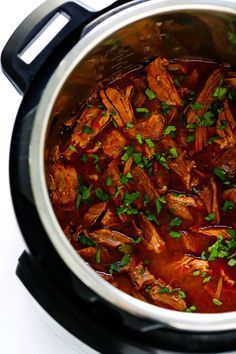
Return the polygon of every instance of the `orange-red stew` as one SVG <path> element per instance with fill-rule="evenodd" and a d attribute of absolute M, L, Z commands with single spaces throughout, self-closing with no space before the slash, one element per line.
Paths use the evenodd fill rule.
<path fill-rule="evenodd" d="M 78 253 L 101 276 L 115 286 L 133 296 L 146 302 L 174 310 L 192 312 L 219 312 L 236 310 L 236 119 L 236 73 L 231 72 L 226 66 L 197 60 L 169 60 L 162 58 L 157 58 L 142 69 L 123 76 L 90 97 L 80 111 L 66 122 L 52 152 L 49 187 L 51 200 L 58 219 L 65 234 Z"/>

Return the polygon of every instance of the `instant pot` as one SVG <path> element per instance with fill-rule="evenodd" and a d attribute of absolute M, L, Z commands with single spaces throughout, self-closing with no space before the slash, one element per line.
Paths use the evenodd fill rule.
<path fill-rule="evenodd" d="M 50 151 L 64 122 L 101 82 L 109 82 L 119 75 L 138 68 L 157 56 L 164 56 L 168 58 L 200 58 L 227 64 L 236 70 L 236 45 L 229 44 L 229 33 L 236 33 L 236 0 L 202 0 L 198 1 L 172 0 L 120 1 L 105 10 L 95 13 L 82 8 L 76 1 L 49 0 L 36 9 L 17 29 L 6 44 L 1 57 L 3 72 L 24 97 L 16 118 L 12 139 L 10 157 L 10 182 L 14 208 L 28 249 L 21 255 L 17 269 L 17 275 L 41 307 L 62 326 L 73 335 L 97 351 L 104 353 L 156 353 L 160 350 L 184 353 L 214 353 L 236 350 L 236 312 L 216 314 L 182 313 L 147 304 L 120 291 L 98 276 L 78 255 L 64 235 L 53 211 L 48 194 L 46 170 Z M 33 41 L 59 14 L 67 19 L 65 25 L 44 49 L 30 62 L 23 61 L 24 54 Z"/>

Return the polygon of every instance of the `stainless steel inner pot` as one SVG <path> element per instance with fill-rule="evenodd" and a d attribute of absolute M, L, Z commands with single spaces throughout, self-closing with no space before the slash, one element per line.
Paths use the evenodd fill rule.
<path fill-rule="evenodd" d="M 236 47 L 230 44 L 229 37 L 229 32 L 236 32 L 236 0 L 203 0 L 197 1 L 151 0 L 136 3 L 131 7 L 121 7 L 121 11 L 115 14 L 112 13 L 91 29 L 84 36 L 66 56 L 59 65 L 49 81 L 38 105 L 30 143 L 30 154 L 29 159 L 32 188 L 38 212 L 49 237 L 58 253 L 73 273 L 98 295 L 119 308 L 141 318 L 150 319 L 164 324 L 173 328 L 191 331 L 222 331 L 236 328 L 236 312 L 213 314 L 183 313 L 158 307 L 141 301 L 130 296 L 114 287 L 97 275 L 74 250 L 60 228 L 49 199 L 45 169 L 49 157 L 48 152 L 50 147 L 58 136 L 58 131 L 63 123 L 79 105 L 102 80 L 112 80 L 116 75 L 139 67 L 141 63 L 159 55 L 169 58 L 202 58 L 227 63 L 236 69 Z M 148 32 L 155 27 L 156 32 L 161 31 L 161 40 Z"/>

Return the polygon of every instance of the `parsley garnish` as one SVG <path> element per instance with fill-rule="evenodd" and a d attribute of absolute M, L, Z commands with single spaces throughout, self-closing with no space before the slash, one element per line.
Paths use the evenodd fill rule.
<path fill-rule="evenodd" d="M 100 244 L 99 246 L 98 244 L 97 249 L 95 256 L 95 260 L 97 264 L 100 264 L 101 262 L 101 253 Z"/>
<path fill-rule="evenodd" d="M 176 127 L 172 125 L 168 125 L 170 126 L 167 126 L 164 130 L 163 134 L 166 135 L 171 135 L 173 137 L 175 130 L 176 132 Z"/>
<path fill-rule="evenodd" d="M 193 110 L 197 112 L 198 111 L 200 111 L 203 107 L 204 109 L 204 105 L 201 104 L 197 102 L 190 104 L 190 106 Z"/>
<path fill-rule="evenodd" d="M 150 138 L 146 138 L 145 141 L 147 144 L 149 148 L 153 148 L 154 147 L 154 143 L 153 142 Z"/>
<path fill-rule="evenodd" d="M 186 141 L 189 143 L 195 141 L 195 135 L 189 135 L 186 137 Z"/>
<path fill-rule="evenodd" d="M 91 129 L 91 128 L 87 126 L 83 126 L 82 131 L 82 133 L 89 134 L 93 134 L 93 129 Z"/>
<path fill-rule="evenodd" d="M 134 124 L 130 122 L 127 122 L 126 127 L 126 129 L 129 129 L 134 127 Z"/>
<path fill-rule="evenodd" d="M 88 237 L 83 233 L 81 233 L 78 237 L 78 241 L 85 246 L 91 247 L 96 246 L 96 244 L 92 239 Z"/>
<path fill-rule="evenodd" d="M 69 149 L 74 152 L 78 152 L 78 151 L 73 145 L 69 145 Z"/>
<path fill-rule="evenodd" d="M 222 302 L 215 298 L 212 299 L 213 304 L 215 304 L 217 306 L 221 306 L 222 304 Z"/>
<path fill-rule="evenodd" d="M 213 213 L 212 211 L 209 215 L 204 218 L 206 221 L 213 221 L 215 217 L 214 211 Z"/>
<path fill-rule="evenodd" d="M 131 193 L 125 192 L 124 196 L 123 203 L 127 206 L 136 200 L 140 195 L 140 193 L 139 192 L 135 192 Z"/>
<path fill-rule="evenodd" d="M 197 306 L 193 305 L 187 308 L 186 309 L 185 311 L 190 313 L 195 312 L 197 308 L 195 307 Z"/>
<path fill-rule="evenodd" d="M 182 223 L 182 221 L 180 217 L 176 217 L 172 219 L 169 223 L 170 226 L 173 227 L 177 226 L 177 227 L 181 225 Z"/>
<path fill-rule="evenodd" d="M 234 202 L 230 201 L 231 200 L 226 200 L 224 203 L 223 208 L 222 206 L 222 211 L 226 211 L 231 210 L 233 209 L 235 205 Z"/>
<path fill-rule="evenodd" d="M 217 87 L 215 91 L 214 92 L 213 97 L 217 98 L 219 101 L 224 100 L 225 96 L 226 98 L 227 92 L 228 91 L 226 87 L 219 87 L 221 86 Z"/>
<path fill-rule="evenodd" d="M 176 231 L 171 231 L 169 234 L 171 238 L 180 238 L 181 234 L 180 232 Z"/>
<path fill-rule="evenodd" d="M 164 115 L 167 115 L 173 108 L 173 106 L 169 105 L 164 101 L 162 101 L 161 104 L 161 110 Z"/>
<path fill-rule="evenodd" d="M 95 188 L 95 193 L 96 197 L 103 201 L 108 201 L 110 198 L 109 194 L 108 194 L 100 188 L 96 189 Z"/>
<path fill-rule="evenodd" d="M 177 158 L 178 156 L 178 155 L 177 151 L 175 147 L 171 147 L 173 148 L 169 148 L 171 149 L 169 150 L 172 156 L 172 157 Z"/>
<path fill-rule="evenodd" d="M 137 109 L 136 107 L 136 112 L 141 113 L 149 113 L 149 109 L 144 107 L 138 107 Z"/>
<path fill-rule="evenodd" d="M 219 178 L 223 181 L 225 181 L 226 177 L 226 174 L 224 170 L 218 167 L 216 167 L 213 169 L 213 173 Z"/>
<path fill-rule="evenodd" d="M 105 184 L 107 185 L 105 186 L 110 186 L 112 183 L 112 178 L 108 176 L 107 176 Z"/>
<path fill-rule="evenodd" d="M 139 144 L 142 145 L 143 143 L 143 139 L 141 134 L 139 132 L 136 136 L 136 138 Z"/>
<path fill-rule="evenodd" d="M 148 87 L 145 91 L 145 93 L 149 100 L 154 100 L 156 97 L 155 93 L 149 88 Z"/>

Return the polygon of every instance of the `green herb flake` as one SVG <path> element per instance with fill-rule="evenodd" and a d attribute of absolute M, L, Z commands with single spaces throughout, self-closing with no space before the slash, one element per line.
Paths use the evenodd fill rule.
<path fill-rule="evenodd" d="M 83 126 L 82 129 L 82 133 L 89 134 L 93 134 L 93 129 L 87 126 Z"/>
<path fill-rule="evenodd" d="M 213 136 L 207 140 L 208 145 L 209 144 L 211 144 L 220 138 L 219 137 L 218 135 L 214 136 Z"/>
<path fill-rule="evenodd" d="M 134 245 L 135 244 L 139 244 L 143 239 L 140 235 L 137 239 L 133 240 Z"/>
<path fill-rule="evenodd" d="M 135 200 L 139 198 L 140 194 L 139 192 L 135 192 L 131 193 L 125 192 L 123 202 L 126 206 L 130 204 L 135 201 Z"/>
<path fill-rule="evenodd" d="M 149 148 L 153 148 L 155 146 L 153 142 L 150 138 L 146 138 L 145 141 Z"/>
<path fill-rule="evenodd" d="M 171 219 L 169 223 L 169 226 L 173 227 L 177 227 L 181 225 L 182 223 L 182 219 L 180 217 L 176 217 L 172 219 Z"/>
<path fill-rule="evenodd" d="M 78 241 L 83 245 L 88 247 L 92 247 L 96 246 L 96 244 L 92 239 L 88 237 L 83 233 L 81 233 L 78 237 Z"/>
<path fill-rule="evenodd" d="M 182 290 L 178 290 L 177 294 L 178 292 L 178 297 L 181 299 L 185 299 L 186 297 L 186 295 L 184 291 Z"/>
<path fill-rule="evenodd" d="M 213 211 L 212 213 L 211 213 L 203 219 L 207 220 L 205 221 L 213 221 L 215 217 L 215 215 Z"/>
<path fill-rule="evenodd" d="M 168 287 L 161 287 L 163 288 L 159 288 L 157 292 L 159 294 L 169 293 L 170 295 L 171 291 Z"/>
<path fill-rule="evenodd" d="M 236 259 L 232 258 L 228 261 L 228 265 L 232 267 L 236 265 Z"/>
<path fill-rule="evenodd" d="M 86 153 L 83 153 L 80 158 L 81 161 L 85 163 L 88 161 L 88 155 L 87 157 Z"/>
<path fill-rule="evenodd" d="M 173 108 L 173 106 L 172 105 L 168 105 L 165 101 L 162 101 L 161 104 L 161 108 L 162 114 L 167 115 Z"/>
<path fill-rule="evenodd" d="M 130 255 L 129 254 L 125 254 L 120 261 L 119 264 L 121 267 L 126 266 L 130 261 Z"/>
<path fill-rule="evenodd" d="M 225 181 L 226 177 L 226 174 L 224 170 L 218 167 L 215 167 L 213 170 L 213 172 L 217 177 L 223 181 Z"/>
<path fill-rule="evenodd" d="M 200 274 L 200 272 L 201 271 L 197 270 L 192 273 L 194 277 L 195 276 L 199 276 Z"/>
<path fill-rule="evenodd" d="M 142 145 L 143 143 L 143 139 L 141 134 L 139 132 L 136 136 L 136 138 L 139 144 Z"/>
<path fill-rule="evenodd" d="M 100 244 L 99 246 L 98 244 L 97 249 L 95 256 L 95 260 L 97 264 L 100 264 L 101 262 L 101 253 Z"/>
<path fill-rule="evenodd" d="M 134 124 L 130 122 L 127 122 L 126 127 L 126 129 L 129 129 L 134 127 Z"/>
<path fill-rule="evenodd" d="M 145 194 L 144 199 L 144 206 L 147 206 L 150 202 L 150 198 L 148 194 Z"/>
<path fill-rule="evenodd" d="M 95 165 L 99 160 L 99 156 L 95 154 L 90 154 L 90 155 L 94 160 Z"/>
<path fill-rule="evenodd" d="M 93 104 L 92 104 L 88 102 L 89 103 L 86 103 L 87 108 L 93 108 Z"/>
<path fill-rule="evenodd" d="M 100 188 L 96 188 L 98 189 L 95 189 L 95 194 L 97 198 L 103 201 L 108 201 L 110 198 L 109 194 L 108 194 Z"/>
<path fill-rule="evenodd" d="M 132 248 L 133 246 L 129 244 L 124 244 L 118 247 L 118 251 L 125 254 L 130 254 L 132 252 Z"/>
<path fill-rule="evenodd" d="M 152 210 L 148 209 L 144 212 L 144 214 L 147 220 L 155 222 L 158 226 L 159 225 L 158 221 L 156 217 L 151 211 Z"/>
<path fill-rule="evenodd" d="M 228 32 L 228 38 L 231 44 L 236 46 L 236 32 Z"/>
<path fill-rule="evenodd" d="M 112 184 L 112 178 L 109 176 L 106 177 L 106 183 L 105 181 L 106 186 L 111 186 Z"/>
<path fill-rule="evenodd" d="M 190 108 L 191 107 L 193 111 L 197 112 L 204 108 L 204 105 L 201 104 L 197 102 L 190 104 Z"/>
<path fill-rule="evenodd" d="M 121 270 L 119 265 L 115 263 L 112 263 L 110 266 L 109 271 L 112 275 L 113 272 L 115 272 L 119 273 Z"/>
<path fill-rule="evenodd" d="M 161 155 L 157 153 L 154 153 L 154 155 L 158 162 L 160 164 L 167 169 L 169 169 L 169 167 L 167 163 L 166 162 L 166 157 L 165 159 L 166 154 L 164 153 L 161 154 Z"/>
<path fill-rule="evenodd" d="M 195 135 L 188 135 L 186 138 L 186 140 L 188 143 L 196 141 L 195 140 Z"/>
<path fill-rule="evenodd" d="M 145 93 L 149 100 L 154 100 L 156 97 L 155 93 L 149 88 L 148 87 L 145 91 Z"/>
<path fill-rule="evenodd" d="M 197 308 L 195 307 L 197 306 L 193 305 L 187 308 L 186 309 L 185 311 L 189 313 L 195 312 Z"/>
<path fill-rule="evenodd" d="M 113 116 L 116 116 L 117 114 L 117 113 L 114 108 L 113 108 L 111 112 L 112 117 Z"/>
<path fill-rule="evenodd" d="M 181 233 L 177 231 L 171 231 L 169 234 L 171 238 L 173 238 L 177 239 L 181 237 Z"/>
<path fill-rule="evenodd" d="M 69 149 L 74 152 L 78 152 L 78 151 L 73 145 L 69 145 Z"/>
<path fill-rule="evenodd" d="M 176 127 L 172 125 L 168 125 L 170 126 L 167 126 L 164 130 L 163 134 L 166 135 L 173 135 L 176 130 Z"/>
<path fill-rule="evenodd" d="M 186 127 L 188 129 L 196 129 L 197 126 L 199 126 L 195 123 L 189 123 L 191 124 L 187 124 Z"/>
<path fill-rule="evenodd" d="M 222 304 L 222 302 L 215 298 L 214 298 L 211 300 L 213 301 L 211 302 L 217 306 L 221 306 Z"/>
<path fill-rule="evenodd" d="M 176 158 L 178 157 L 178 155 L 177 151 L 175 147 L 173 147 L 169 149 L 170 152 L 173 157 Z"/>
<path fill-rule="evenodd" d="M 122 149 L 125 151 L 127 151 L 122 155 L 121 160 L 125 162 L 126 162 L 133 153 L 134 151 L 134 147 L 132 146 L 126 146 Z"/>
<path fill-rule="evenodd" d="M 155 205 L 157 212 L 158 216 L 159 215 L 162 209 L 162 206 L 157 198 L 155 198 Z"/>
<path fill-rule="evenodd" d="M 140 113 L 144 113 L 148 114 L 149 113 L 149 109 L 144 107 L 138 107 L 137 109 L 136 107 L 136 112 Z"/>
<path fill-rule="evenodd" d="M 140 153 L 134 153 L 132 156 L 134 161 L 136 165 L 139 165 L 141 163 L 142 159 L 142 154 Z"/>
<path fill-rule="evenodd" d="M 228 91 L 226 87 L 223 87 L 219 86 L 219 88 L 218 86 L 214 92 L 213 97 L 217 98 L 220 101 L 224 100 L 227 94 L 227 90 Z"/>
<path fill-rule="evenodd" d="M 231 210 L 233 209 L 235 205 L 234 202 L 230 201 L 231 200 L 226 200 L 224 203 L 223 208 L 222 206 L 222 211 L 227 212 L 225 211 Z"/>
<path fill-rule="evenodd" d="M 203 283 L 204 284 L 210 281 L 212 277 L 211 276 L 207 276 L 209 277 L 204 278 Z"/>

